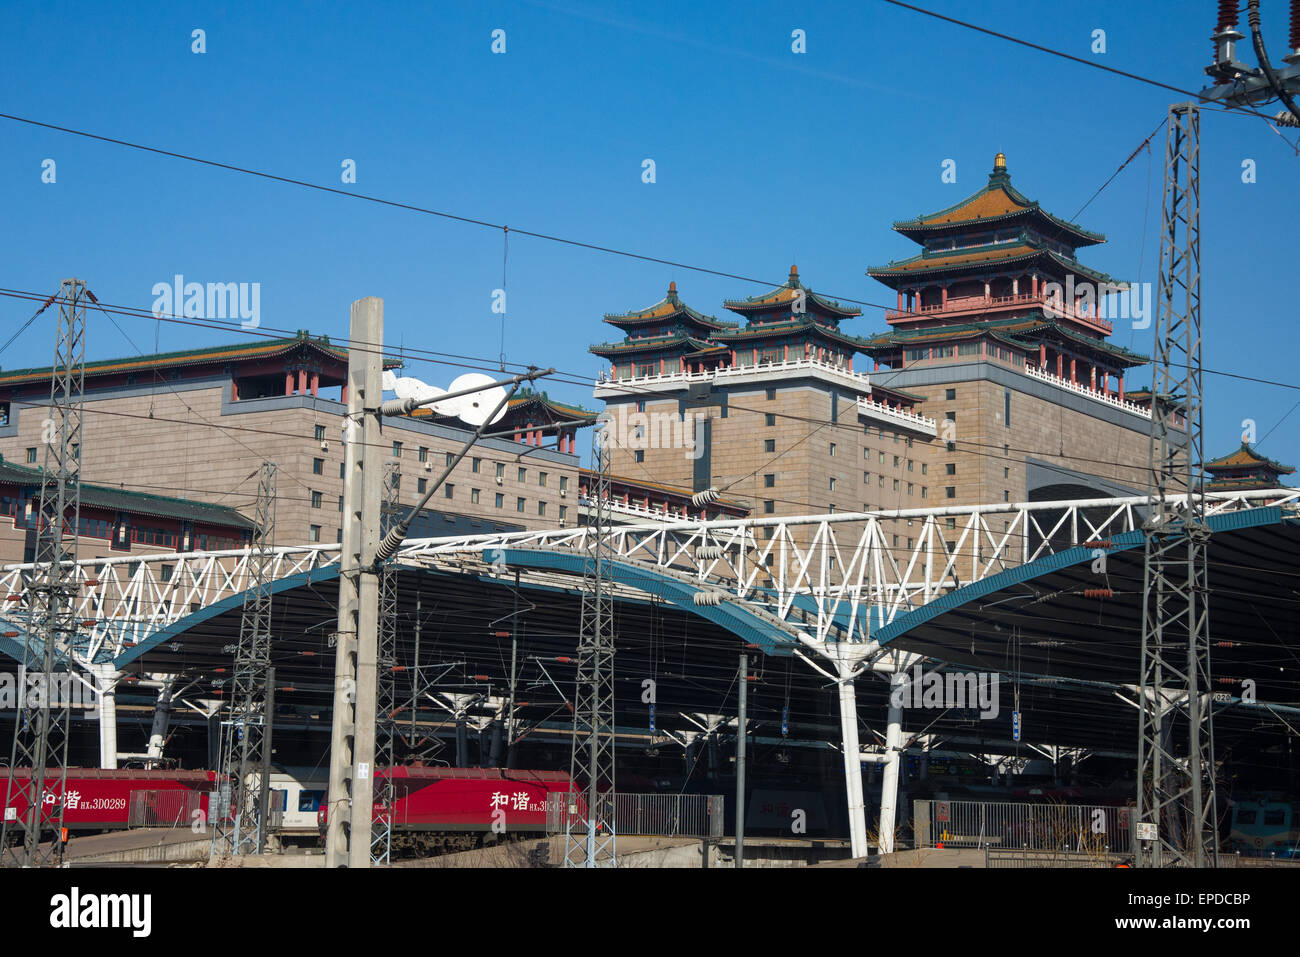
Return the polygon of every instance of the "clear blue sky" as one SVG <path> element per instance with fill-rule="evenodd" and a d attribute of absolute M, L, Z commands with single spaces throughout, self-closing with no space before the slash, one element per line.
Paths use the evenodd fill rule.
<path fill-rule="evenodd" d="M 9 4 L 0 41 L 0 111 L 500 223 L 782 283 L 792 260 L 815 291 L 888 305 L 894 295 L 863 272 L 915 249 L 888 224 L 948 205 L 984 184 L 995 151 L 1005 151 L 1015 186 L 1059 215 L 1070 218 L 1160 121 L 1175 95 L 875 1 L 835 4 L 599 4 L 561 3 L 413 4 Z M 503 268 L 501 232 L 324 194 L 0 120 L 1 287 L 53 292 L 63 276 L 81 276 L 102 301 L 150 308 L 152 284 L 172 280 L 260 282 L 263 325 L 345 336 L 350 301 L 369 294 L 385 298 L 388 343 L 496 359 L 501 326 L 489 308 Z M 1300 157 L 1262 121 L 1206 113 L 1202 162 L 1206 366 L 1298 384 L 1295 245 Z M 653 303 L 674 279 L 687 303 L 719 315 L 723 298 L 753 295 L 763 287 L 516 236 L 510 241 L 507 358 L 591 376 L 600 365 L 585 346 L 617 334 L 600 316 Z M 1162 0 L 1152 3 L 925 0 L 932 9 L 1185 88 L 1199 89 L 1210 54 L 1214 0 Z M 1111 240 L 1081 259 L 1120 278 L 1155 280 L 1164 133 L 1078 218 Z M 1299 391 L 1206 376 L 1208 453 L 1234 449 L 1247 417 L 1264 437 L 1300 399 Z M 49 312 L 0 357 L 3 368 L 49 364 L 53 323 Z M 1300 409 L 1261 442 L 1263 452 L 1300 466 Z M 92 313 L 87 352 L 96 359 L 135 351 L 101 314 Z M 229 335 L 164 324 L 157 334 L 162 350 L 231 340 Z M 1284 52 L 1284 0 L 1265 0 L 1267 38 L 1276 61 Z M 0 342 L 30 315 L 29 304 L 0 298 Z M 1149 354 L 1153 334 L 1117 323 L 1114 341 Z M 140 349 L 153 351 L 154 322 L 118 319 Z M 869 308 L 847 327 L 858 335 L 885 329 L 881 310 Z M 443 384 L 461 370 L 414 362 L 411 373 Z M 552 384 L 552 396 L 597 407 L 588 389 Z M 357 185 L 340 183 L 342 160 L 356 160 Z M 957 161 L 957 184 L 940 182 L 943 160 Z M 43 159 L 57 161 L 57 183 L 41 183 Z M 1242 160 L 1256 161 L 1257 183 L 1241 183 Z M 193 29 L 206 30 L 206 54 L 191 53 Z M 1091 53 L 1093 30 L 1106 30 L 1106 54 Z M 806 54 L 791 52 L 792 30 L 806 31 Z M 496 28 L 506 30 L 506 54 L 490 52 Z M 642 183 L 643 159 L 655 160 L 657 183 Z"/>

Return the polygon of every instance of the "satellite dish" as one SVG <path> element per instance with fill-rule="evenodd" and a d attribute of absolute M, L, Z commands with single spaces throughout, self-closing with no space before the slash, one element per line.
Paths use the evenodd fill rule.
<path fill-rule="evenodd" d="M 505 390 L 499 386 L 488 388 L 494 381 L 490 376 L 480 373 L 467 373 L 458 377 L 451 383 L 448 391 L 455 392 L 478 387 L 483 387 L 481 391 L 469 394 L 451 401 L 459 405 L 459 410 L 455 414 L 468 424 L 478 426 L 488 422 L 488 418 L 506 396 Z M 504 416 L 505 411 L 504 406 L 491 421 L 495 422 Z"/>

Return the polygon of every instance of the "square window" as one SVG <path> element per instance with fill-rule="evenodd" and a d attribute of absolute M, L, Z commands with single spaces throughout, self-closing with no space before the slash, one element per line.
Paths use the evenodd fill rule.
<path fill-rule="evenodd" d="M 766 439 L 764 442 L 764 451 L 767 453 L 771 453 L 775 452 L 775 439 Z"/>
<path fill-rule="evenodd" d="M 864 483 L 870 483 L 870 473 L 867 471 L 863 471 L 863 479 Z"/>
<path fill-rule="evenodd" d="M 496 508 L 503 508 L 504 497 L 502 493 L 495 493 L 495 501 L 494 503 Z"/>
<path fill-rule="evenodd" d="M 36 453 L 37 451 L 35 447 L 26 448 L 26 459 L 27 463 L 36 463 Z"/>
<path fill-rule="evenodd" d="M 547 485 L 548 473 L 544 471 L 539 471 L 539 487 L 546 487 Z"/>
<path fill-rule="evenodd" d="M 323 500 L 323 493 L 319 491 L 311 491 L 311 508 L 321 508 Z"/>
<path fill-rule="evenodd" d="M 764 487 L 774 487 L 775 483 L 775 473 L 769 473 L 764 475 Z"/>
<path fill-rule="evenodd" d="M 835 481 L 836 481 L 834 477 L 829 477 L 829 490 L 834 492 L 835 488 Z"/>
<path fill-rule="evenodd" d="M 538 516 L 545 516 L 547 508 L 547 503 L 544 501 L 539 501 L 538 506 Z"/>
<path fill-rule="evenodd" d="M 320 525 L 309 525 L 309 542 L 320 542 L 321 527 Z"/>
<path fill-rule="evenodd" d="M 1004 490 L 1004 502 L 1010 502 L 1010 494 L 1009 490 Z"/>
<path fill-rule="evenodd" d="M 945 400 L 956 400 L 956 388 L 947 388 L 945 394 Z"/>
<path fill-rule="evenodd" d="M 518 482 L 522 484 L 526 482 L 526 474 L 527 470 L 524 468 L 519 468 L 517 474 Z"/>
<path fill-rule="evenodd" d="M 775 415 L 768 412 L 765 416 L 765 425 L 769 427 L 775 426 Z"/>
<path fill-rule="evenodd" d="M 922 463 L 921 469 L 921 473 L 924 475 L 928 474 L 928 463 Z"/>
<path fill-rule="evenodd" d="M 829 456 L 834 457 L 836 453 L 836 443 L 829 443 Z"/>
<path fill-rule="evenodd" d="M 472 472 L 476 474 L 480 472 L 481 464 L 482 461 L 481 458 L 472 458 Z"/>
<path fill-rule="evenodd" d="M 525 511 L 525 507 L 526 501 L 524 497 L 517 497 L 517 504 L 516 508 L 517 512 L 522 513 Z"/>
<path fill-rule="evenodd" d="M 423 478 L 419 478 L 417 481 L 417 493 L 423 495 L 427 490 L 427 479 Z"/>
<path fill-rule="evenodd" d="M 925 499 L 928 498 L 928 488 L 923 486 L 921 489 L 921 498 Z"/>
<path fill-rule="evenodd" d="M 479 504 L 480 500 L 480 490 L 476 488 L 471 488 L 471 504 Z"/>
<path fill-rule="evenodd" d="M 449 467 L 452 465 L 456 454 L 449 452 L 445 453 L 445 454 L 445 465 Z"/>
<path fill-rule="evenodd" d="M 776 389 L 772 387 L 768 387 L 766 390 L 766 400 L 774 400 L 776 396 Z"/>
<path fill-rule="evenodd" d="M 429 449 L 426 447 L 419 447 L 418 454 L 418 461 L 421 463 L 427 462 Z"/>
<path fill-rule="evenodd" d="M 447 483 L 444 487 L 444 497 L 447 499 L 453 499 L 455 485 L 451 483 Z"/>
<path fill-rule="evenodd" d="M 324 459 L 318 457 L 313 459 L 313 465 L 312 470 L 313 474 L 319 475 L 323 474 Z"/>
<path fill-rule="evenodd" d="M 314 437 L 316 441 L 324 441 L 326 438 L 326 430 L 324 425 L 317 424 L 314 428 Z"/>
<path fill-rule="evenodd" d="M 567 516 L 567 505 L 559 505 L 559 519 L 562 523 L 566 520 Z"/>
<path fill-rule="evenodd" d="M 344 496 L 339 494 L 338 499 L 338 510 L 341 514 L 344 510 Z"/>
<path fill-rule="evenodd" d="M 568 476 L 561 474 L 559 487 L 561 492 L 567 491 L 568 481 Z"/>
<path fill-rule="evenodd" d="M 392 456 L 395 457 L 400 458 L 402 451 L 402 442 L 394 440 L 392 448 Z"/>
<path fill-rule="evenodd" d="M 345 478 L 345 462 L 340 462 L 339 467 L 339 475 L 340 479 Z"/>
<path fill-rule="evenodd" d="M 945 465 L 946 475 L 956 475 L 956 463 L 946 463 Z"/>
<path fill-rule="evenodd" d="M 644 450 L 639 449 L 634 451 L 634 461 L 637 463 L 644 463 L 645 458 L 644 457 L 645 455 Z"/>
<path fill-rule="evenodd" d="M 949 486 L 945 488 L 946 498 L 951 499 L 956 498 L 956 490 L 954 486 Z"/>
<path fill-rule="evenodd" d="M 496 463 L 496 471 L 495 476 L 498 481 L 503 480 L 504 474 L 504 463 Z"/>
<path fill-rule="evenodd" d="M 774 514 L 775 508 L 775 500 L 765 500 L 763 504 L 765 514 Z"/>

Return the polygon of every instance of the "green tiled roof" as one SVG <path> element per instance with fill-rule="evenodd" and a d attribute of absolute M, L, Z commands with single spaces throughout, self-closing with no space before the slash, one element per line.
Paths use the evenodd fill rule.
<path fill-rule="evenodd" d="M 81 483 L 81 505 L 106 509 L 248 529 L 252 529 L 254 523 L 232 507 L 87 483 Z M 42 470 L 19 465 L 0 458 L 0 483 L 11 483 L 23 486 L 40 486 L 43 478 Z"/>

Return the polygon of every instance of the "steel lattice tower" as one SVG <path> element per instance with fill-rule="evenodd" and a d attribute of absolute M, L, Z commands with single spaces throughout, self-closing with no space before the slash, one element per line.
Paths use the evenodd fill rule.
<path fill-rule="evenodd" d="M 393 766 L 395 755 L 397 696 L 395 667 L 397 639 L 397 578 L 395 566 L 385 562 L 379 568 L 379 599 L 377 653 L 377 703 L 374 765 L 376 769 Z M 391 852 L 392 808 L 394 797 L 394 784 L 390 773 L 376 794 L 378 810 L 375 816 L 371 842 L 371 861 L 376 864 L 389 864 Z M 395 522 L 400 505 L 400 462 L 389 462 L 385 464 L 380 535 L 381 541 Z"/>
<path fill-rule="evenodd" d="M 260 470 L 253 534 L 248 560 L 247 587 L 242 613 L 239 643 L 236 650 L 230 717 L 223 725 L 223 739 L 219 771 L 227 776 L 230 812 L 215 814 L 213 855 L 261 853 L 268 835 L 269 753 L 272 719 L 267 700 L 273 698 L 271 656 L 272 543 L 274 538 L 277 467 L 274 462 L 264 462 Z"/>
<path fill-rule="evenodd" d="M 1217 863 L 1214 762 L 1208 609 L 1208 527 L 1205 521 L 1202 433 L 1202 344 L 1200 303 L 1199 106 L 1189 103 L 1171 106 L 1168 123 L 1157 321 L 1153 370 L 1150 463 L 1152 498 L 1145 528 L 1144 614 L 1142 627 L 1137 822 L 1157 824 L 1158 840 L 1139 841 L 1138 866 L 1213 865 Z M 1170 722 L 1185 706 L 1188 736 L 1186 754 L 1177 755 Z"/>
<path fill-rule="evenodd" d="M 565 867 L 608 867 L 616 864 L 616 836 L 614 828 L 615 759 L 613 660 L 614 652 L 613 603 L 609 588 L 608 565 L 611 556 L 607 536 L 610 524 L 610 451 L 600 432 L 593 439 L 594 470 L 588 496 L 590 520 L 585 537 L 585 555 L 570 771 L 571 789 L 580 776 L 586 776 L 585 805 L 574 810 L 576 794 L 571 790 L 565 821 Z"/>
<path fill-rule="evenodd" d="M 24 867 L 62 864 L 63 854 L 62 830 L 70 718 L 70 688 L 59 690 L 63 680 L 72 681 L 71 650 L 78 628 L 76 567 L 80 501 L 80 462 L 84 392 L 85 300 L 91 297 L 83 280 L 63 279 L 58 297 L 60 306 L 48 413 L 43 425 L 45 449 L 36 540 L 36 569 L 26 595 L 28 624 L 24 641 L 24 672 L 38 675 L 43 691 L 33 703 L 22 686 L 9 767 L 31 768 L 25 820 L 0 824 L 0 865 L 7 857 L 11 829 L 21 829 L 24 840 L 20 861 Z M 56 681 L 59 671 L 67 677 Z"/>

